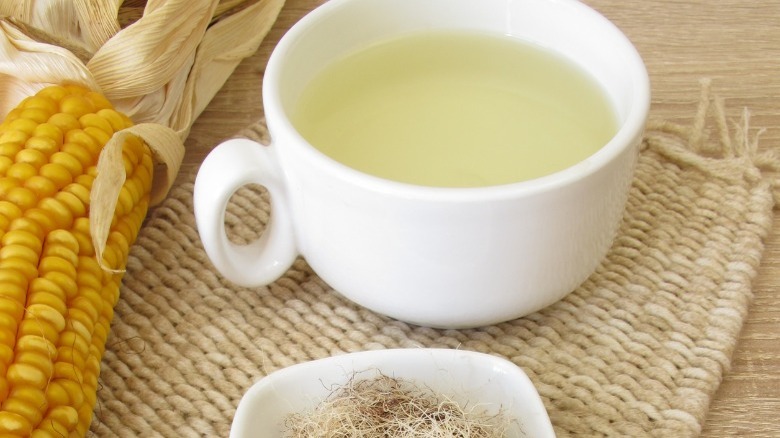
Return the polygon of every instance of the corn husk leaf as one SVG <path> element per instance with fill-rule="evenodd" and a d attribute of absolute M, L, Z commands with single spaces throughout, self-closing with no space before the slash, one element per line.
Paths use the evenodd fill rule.
<path fill-rule="evenodd" d="M 151 147 L 159 173 L 155 173 L 152 201 L 154 205 L 164 199 L 179 170 L 184 153 L 184 142 L 192 125 L 241 60 L 255 52 L 276 19 L 285 0 L 125 0 L 0 0 L 0 119 L 24 98 L 51 84 L 75 83 L 102 93 L 113 103 L 116 109 L 129 116 L 136 124 L 133 128 L 117 132 L 102 152 L 98 165 L 98 175 L 91 193 L 90 223 L 96 250 L 104 248 L 115 206 L 125 177 L 120 153 L 116 153 L 126 135 L 138 135 Z"/>
<path fill-rule="evenodd" d="M 127 137 L 133 135 L 139 137 L 147 144 L 171 144 L 178 141 L 178 134 L 171 129 L 158 124 L 142 123 L 116 132 L 104 147 L 99 159 L 98 166 L 99 171 L 93 185 L 93 189 L 90 195 L 91 211 L 106 212 L 115 212 L 119 196 L 102 196 L 106 191 L 110 192 L 117 188 L 121 189 L 126 180 L 122 155 L 123 146 Z M 156 166 L 153 180 L 159 183 L 152 188 L 150 202 L 153 206 L 164 199 L 166 194 L 164 188 L 169 186 L 176 177 L 183 154 L 183 148 L 165 148 L 152 150 L 155 162 L 172 163 L 176 166 Z M 109 270 L 115 270 L 104 265 L 103 255 L 110 230 L 113 214 L 90 214 L 90 228 L 97 259 L 103 268 Z"/>
<path fill-rule="evenodd" d="M 183 95 L 190 98 L 179 105 L 180 110 L 170 125 L 175 126 L 188 126 L 205 108 L 224 83 L 224 81 L 243 59 L 252 55 L 257 49 L 257 43 L 232 30 L 236 28 L 251 29 L 261 35 L 266 35 L 275 21 L 269 19 L 281 5 L 281 1 L 259 1 L 249 6 L 238 13 L 229 16 L 210 27 L 203 38 L 192 68 L 192 72 Z M 221 81 L 214 80 L 215 78 L 225 78 Z"/>

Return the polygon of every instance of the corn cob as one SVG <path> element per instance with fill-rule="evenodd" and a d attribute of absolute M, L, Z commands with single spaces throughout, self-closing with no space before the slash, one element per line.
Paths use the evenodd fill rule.
<path fill-rule="evenodd" d="M 90 191 L 97 172 L 96 166 L 101 149 L 115 132 L 133 125 L 129 118 L 113 109 L 109 101 L 100 94 L 77 86 L 49 86 L 28 98 L 10 112 L 0 126 L 0 436 L 24 436 L 43 437 L 86 436 L 96 401 L 99 370 L 130 246 L 134 242 L 148 208 L 153 168 L 151 153 L 146 145 L 136 137 L 132 137 L 123 145 L 123 157 L 127 178 L 121 190 L 102 261 L 109 269 L 103 269 L 96 258 L 89 227 Z"/>

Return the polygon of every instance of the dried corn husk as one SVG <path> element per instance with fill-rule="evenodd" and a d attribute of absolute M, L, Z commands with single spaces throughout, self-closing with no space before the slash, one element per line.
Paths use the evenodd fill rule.
<path fill-rule="evenodd" d="M 103 93 L 117 109 L 132 118 L 137 126 L 116 133 L 104 150 L 98 165 L 98 175 L 91 193 L 90 221 L 96 250 L 102 252 L 119 192 L 125 178 L 120 154 L 116 154 L 124 136 L 132 134 L 143 138 L 153 151 L 159 172 L 155 174 L 152 203 L 156 204 L 164 199 L 178 172 L 184 153 L 184 142 L 193 123 L 241 60 L 252 54 L 270 29 L 285 0 L 0 0 L 0 119 L 24 98 L 51 84 L 76 83 Z"/>

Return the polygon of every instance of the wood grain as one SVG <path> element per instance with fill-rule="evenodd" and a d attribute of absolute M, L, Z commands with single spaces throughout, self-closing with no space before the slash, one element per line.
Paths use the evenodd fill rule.
<path fill-rule="evenodd" d="M 651 79 L 653 91 L 651 118 L 669 120 L 685 124 L 692 120 L 699 94 L 701 78 L 712 78 L 714 92 L 725 99 L 729 119 L 737 121 L 745 108 L 750 109 L 752 126 L 766 128 L 760 143 L 762 148 L 780 148 L 780 0 L 722 0 L 715 2 L 707 0 L 645 0 L 637 3 L 618 0 L 585 0 L 588 4 L 601 12 L 621 28 L 634 43 L 645 60 Z M 777 289 L 780 284 L 780 218 L 775 218 L 772 235 L 767 239 L 765 256 L 754 284 L 754 300 L 734 354 L 732 367 L 715 396 L 702 436 L 707 437 L 747 436 L 760 437 L 780 437 L 780 298 Z M 187 153 L 183 170 L 194 170 L 213 146 L 262 116 L 261 80 L 269 54 L 286 29 L 322 0 L 288 0 L 276 24 L 256 54 L 241 64 L 197 121 L 186 143 Z"/>

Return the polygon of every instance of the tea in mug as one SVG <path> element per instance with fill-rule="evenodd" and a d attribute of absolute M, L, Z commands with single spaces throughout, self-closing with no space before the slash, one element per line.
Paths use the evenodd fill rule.
<path fill-rule="evenodd" d="M 618 130 L 617 116 L 610 102 L 597 82 L 571 61 L 549 50 L 514 38 L 459 31 L 428 31 L 384 41 L 340 59 L 328 66 L 305 87 L 291 117 L 297 130 L 312 145 L 331 158 L 357 170 L 383 178 L 418 185 L 442 187 L 475 187 L 506 184 L 532 179 L 562 170 L 587 158 L 607 143 Z"/>

